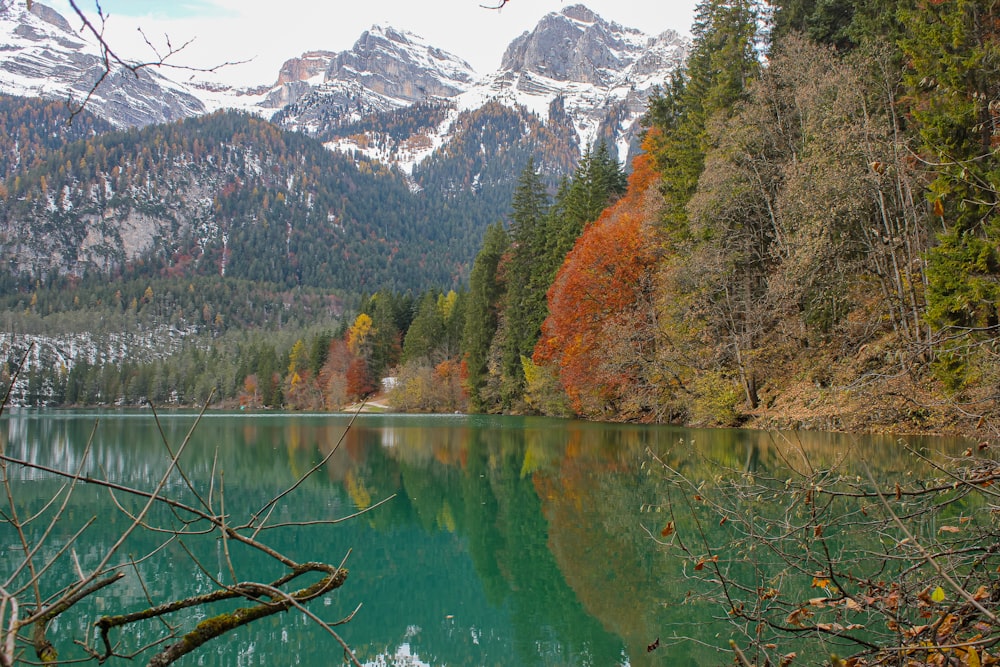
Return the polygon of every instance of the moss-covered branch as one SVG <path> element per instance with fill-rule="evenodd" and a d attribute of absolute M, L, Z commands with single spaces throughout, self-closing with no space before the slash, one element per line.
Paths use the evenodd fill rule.
<path fill-rule="evenodd" d="M 59 615 L 66 611 L 78 602 L 122 578 L 124 573 L 119 572 L 105 578 L 97 580 L 61 600 L 38 616 L 33 625 L 32 642 L 37 656 L 45 664 L 56 662 L 58 655 L 56 650 L 46 636 L 47 625 Z"/>
<path fill-rule="evenodd" d="M 199 596 L 194 596 L 129 614 L 102 617 L 95 625 L 99 628 L 104 648 L 104 660 L 114 654 L 109 637 L 109 630 L 143 620 L 158 617 L 184 609 L 236 598 L 255 600 L 268 597 L 271 601 L 225 613 L 206 619 L 150 660 L 149 667 L 170 665 L 175 661 L 208 641 L 256 620 L 287 610 L 294 606 L 306 603 L 339 587 L 346 581 L 348 570 L 315 561 L 296 566 L 288 573 L 269 585 L 247 582 Z M 324 577 L 307 587 L 283 596 L 276 596 L 276 589 L 309 572 L 325 573 Z"/>

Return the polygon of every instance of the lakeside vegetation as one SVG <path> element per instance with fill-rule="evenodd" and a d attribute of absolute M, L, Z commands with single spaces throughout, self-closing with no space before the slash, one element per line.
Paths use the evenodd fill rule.
<path fill-rule="evenodd" d="M 532 237 L 549 212 L 514 219 L 512 245 L 498 257 L 488 242 L 477 261 L 495 267 L 486 279 L 493 294 L 486 382 L 473 386 L 472 403 L 493 410 L 531 410 L 596 419 L 912 431 L 956 430 L 996 434 L 998 361 L 998 150 L 1000 146 L 997 8 L 992 2 L 837 2 L 781 1 L 766 9 L 761 3 L 707 0 L 698 4 L 693 49 L 686 67 L 650 104 L 644 154 L 633 165 L 628 191 L 583 231 L 552 280 L 505 271 L 517 266 L 541 266 L 545 248 Z M 536 298 L 546 293 L 546 313 L 536 328 L 520 317 L 523 283 Z M 528 327 L 530 341 L 521 345 L 523 374 L 501 352 Z M 472 292 L 482 288 L 473 273 Z"/>

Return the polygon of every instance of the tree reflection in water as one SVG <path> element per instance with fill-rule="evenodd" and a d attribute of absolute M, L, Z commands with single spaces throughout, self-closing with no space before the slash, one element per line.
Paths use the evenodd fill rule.
<path fill-rule="evenodd" d="M 693 595 L 686 563 L 654 541 L 666 521 L 667 480 L 649 467 L 652 452 L 691 480 L 714 479 L 724 468 L 779 475 L 788 454 L 770 433 L 743 431 L 695 431 L 662 427 L 612 425 L 530 418 L 458 416 L 365 416 L 356 424 L 323 473 L 305 483 L 287 517 L 330 518 L 348 514 L 396 493 L 396 499 L 357 520 L 329 528 L 297 527 L 281 535 L 282 545 L 293 557 L 353 549 L 348 584 L 323 602 L 323 615 L 334 619 L 362 602 L 364 608 L 342 632 L 363 664 L 494 665 L 705 665 L 726 662 L 730 627 L 718 608 Z M 185 465 L 191 477 L 209 476 L 216 449 L 226 472 L 226 502 L 253 505 L 315 464 L 340 438 L 347 420 L 337 415 L 212 415 L 200 425 Z M 256 662 L 281 665 L 290 651 L 305 665 L 326 665 L 336 650 L 290 615 L 256 625 L 200 656 L 205 665 L 234 665 L 251 645 Z M 164 465 L 148 415 L 103 414 L 91 465 L 137 484 L 155 477 Z M 0 420 L 0 444 L 10 453 L 58 462 L 78 460 L 94 422 L 94 414 L 21 414 Z M 884 478 L 908 474 L 910 465 L 893 438 L 858 439 L 832 434 L 800 434 L 798 441 L 815 466 L 831 466 L 845 458 L 862 458 Z M 174 570 L 177 562 L 168 555 L 147 566 L 153 587 L 199 586 L 199 576 Z M 17 492 L 30 507 L 42 507 L 57 482 L 24 472 Z M 168 438 L 186 431 L 194 416 L 181 414 L 165 417 Z M 912 441 L 917 448 L 959 450 L 965 443 L 931 439 Z M 92 514 L 102 497 L 83 492 L 74 511 L 79 515 Z M 145 600 L 139 587 L 128 585 L 114 593 L 139 606 Z M 251 553 L 235 553 L 236 566 L 248 572 L 257 566 Z M 116 525 L 110 520 L 91 540 L 112 540 Z M 210 560 L 218 545 L 212 542 L 192 546 Z M 88 633 L 86 617 L 74 624 L 74 632 Z"/>

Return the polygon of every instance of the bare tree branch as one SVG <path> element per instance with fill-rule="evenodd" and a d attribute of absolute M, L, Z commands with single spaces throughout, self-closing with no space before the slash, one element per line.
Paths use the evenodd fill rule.
<path fill-rule="evenodd" d="M 168 665 L 211 640 L 261 618 L 294 609 L 315 622 L 341 646 L 352 665 L 360 666 L 352 651 L 332 627 L 351 620 L 361 606 L 341 621 L 325 622 L 305 608 L 307 603 L 341 586 L 347 579 L 346 558 L 337 566 L 319 562 L 300 563 L 258 539 L 258 533 L 289 526 L 331 524 L 349 519 L 387 503 L 390 497 L 346 518 L 293 521 L 267 526 L 267 519 L 285 498 L 330 459 L 332 452 L 324 457 L 321 463 L 265 503 L 260 511 L 248 517 L 241 525 L 227 514 L 222 476 L 214 462 L 207 496 L 202 493 L 179 462 L 207 408 L 207 401 L 180 445 L 173 449 L 160 428 L 164 446 L 169 456 L 168 465 L 151 492 L 83 474 L 95 433 L 91 433 L 83 459 L 72 473 L 0 453 L 0 480 L 5 486 L 8 508 L 3 518 L 21 533 L 24 557 L 0 591 L 0 667 L 12 667 L 19 641 L 33 648 L 41 663 L 95 661 L 102 662 L 113 656 L 133 658 L 153 649 L 158 650 L 148 665 Z M 207 572 L 191 551 L 180 541 L 191 562 L 219 587 L 214 592 L 154 603 L 137 566 L 183 536 L 217 532 L 224 545 L 224 564 L 232 583 L 226 585 Z M 149 607 L 133 613 L 104 616 L 96 621 L 101 648 L 95 648 L 87 641 L 75 641 L 88 657 L 68 661 L 59 657 L 46 632 L 53 620 L 85 599 L 124 578 L 126 566 L 136 572 Z M 83 571 L 73 547 L 95 519 L 91 518 L 52 552 L 52 525 L 66 515 L 70 495 L 81 482 L 105 489 L 113 506 L 130 520 L 111 547 L 104 551 L 96 565 Z M 68 480 L 57 508 L 55 499 L 45 504 L 54 513 L 49 525 L 36 542 L 24 530 L 8 471 L 12 465 L 37 470 Z M 229 554 L 232 541 L 260 552 L 284 566 L 287 572 L 268 584 L 241 580 Z M 158 619 L 167 633 L 127 655 L 112 641 L 111 630 L 152 619 Z M 230 612 L 214 614 L 186 632 L 167 620 L 171 613 L 194 608 L 203 609 L 216 602 L 238 599 L 253 603 Z M 112 561 L 130 534 L 137 531 L 166 536 L 143 556 L 117 564 Z M 42 589 L 50 569 L 70 552 L 78 579 L 46 600 Z M 198 500 L 198 505 L 190 505 L 165 494 L 168 480 L 178 476 Z M 153 507 L 169 509 L 180 523 L 179 527 L 160 526 L 150 519 Z M 24 615 L 16 596 L 29 586 L 35 589 L 36 604 Z M 294 581 L 309 574 L 321 575 L 318 580 L 296 591 L 283 590 Z M 143 500 L 139 511 L 129 510 L 116 495 L 123 494 Z M 10 592 L 9 585 L 26 569 L 28 578 L 19 591 Z M 212 502 L 217 480 L 219 508 Z M 45 510 L 30 516 L 33 520 L 46 514 Z M 45 546 L 45 561 L 36 563 Z"/>
<path fill-rule="evenodd" d="M 81 7 L 77 0 L 68 0 L 72 10 L 81 23 L 80 31 L 95 39 L 100 50 L 103 67 L 97 79 L 90 87 L 82 99 L 76 102 L 70 99 L 70 122 L 84 110 L 103 83 L 118 69 L 138 78 L 142 70 L 152 68 L 167 68 L 202 73 L 211 73 L 227 67 L 248 62 L 246 61 L 229 61 L 205 67 L 179 65 L 172 61 L 195 40 L 190 39 L 175 47 L 168 36 L 165 36 L 165 49 L 157 48 L 140 27 L 139 31 L 154 57 L 148 60 L 133 61 L 123 56 L 112 46 L 105 33 L 109 16 L 101 7 L 99 0 L 94 0 L 94 11 L 96 18 L 92 19 Z M 31 7 L 31 1 L 27 0 L 29 11 Z"/>

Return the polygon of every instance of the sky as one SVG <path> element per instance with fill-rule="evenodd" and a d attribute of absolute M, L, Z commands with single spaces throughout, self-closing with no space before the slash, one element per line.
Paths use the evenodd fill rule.
<path fill-rule="evenodd" d="M 191 41 L 171 62 L 176 65 L 206 69 L 228 62 L 248 61 L 221 68 L 213 77 L 231 85 L 251 86 L 274 83 L 283 61 L 311 50 L 342 51 L 350 49 L 363 31 L 378 23 L 417 34 L 431 44 L 463 58 L 481 75 L 497 69 L 507 45 L 522 32 L 532 29 L 545 14 L 556 12 L 578 0 L 511 0 L 500 10 L 484 9 L 481 4 L 490 4 L 492 0 L 100 0 L 100 5 L 107 17 L 106 34 L 121 56 L 134 60 L 152 60 L 151 50 L 143 41 L 143 33 L 158 49 L 166 49 L 167 38 L 174 47 Z M 583 4 L 606 19 L 653 35 L 671 29 L 687 35 L 697 0 L 581 0 Z M 76 26 L 68 0 L 40 0 L 58 10 Z M 92 16 L 96 14 L 95 0 L 76 0 L 79 7 Z M 213 78 L 199 73 L 196 78 Z"/>

